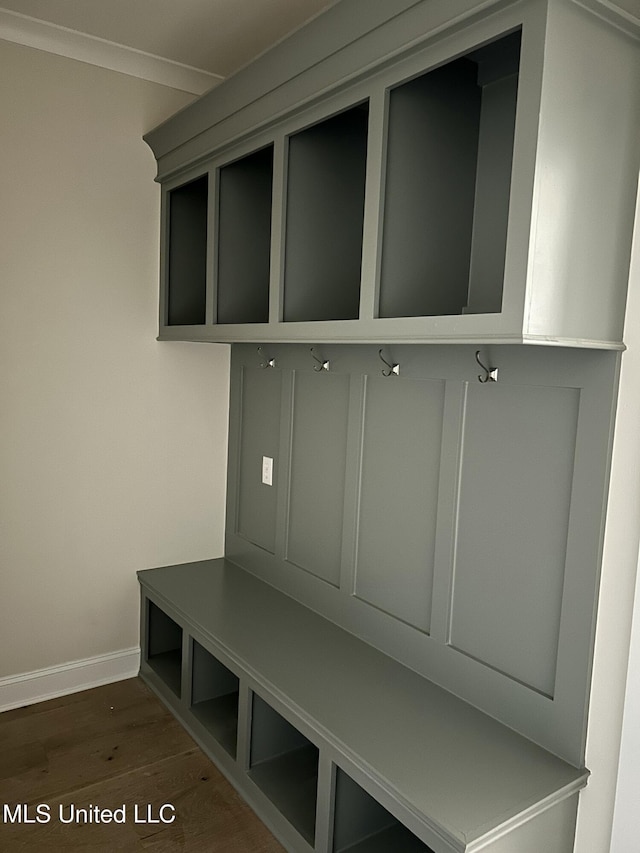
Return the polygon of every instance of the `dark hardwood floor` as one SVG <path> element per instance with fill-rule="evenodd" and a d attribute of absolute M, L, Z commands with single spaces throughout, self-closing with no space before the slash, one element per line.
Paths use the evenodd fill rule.
<path fill-rule="evenodd" d="M 206 756 L 140 679 L 131 679 L 0 714 L 0 852 L 21 851 L 137 851 L 201 853 L 283 853 L 283 849 Z"/>

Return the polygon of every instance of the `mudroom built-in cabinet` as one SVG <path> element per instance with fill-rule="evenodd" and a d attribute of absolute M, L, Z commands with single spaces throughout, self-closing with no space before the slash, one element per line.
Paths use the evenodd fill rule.
<path fill-rule="evenodd" d="M 623 4 L 598 0 L 390 0 L 385 4 L 343 0 L 145 137 L 156 157 L 162 193 L 159 340 L 232 344 L 225 554 L 208 561 L 140 570 L 142 655 L 141 673 L 289 850 L 295 853 L 474 853 L 572 853 L 579 793 L 589 781 L 585 758 L 596 618 L 640 151 L 640 19 Z"/>

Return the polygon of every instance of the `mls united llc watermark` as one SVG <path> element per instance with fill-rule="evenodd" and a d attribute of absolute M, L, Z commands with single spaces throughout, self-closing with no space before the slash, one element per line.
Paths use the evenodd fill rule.
<path fill-rule="evenodd" d="M 6 824 L 45 824 L 56 821 L 62 824 L 105 824 L 114 823 L 123 824 L 130 820 L 136 824 L 172 824 L 176 817 L 175 808 L 172 804 L 164 804 L 158 807 L 147 804 L 122 805 L 112 809 L 91 804 L 81 807 L 74 804 L 60 804 L 54 807 L 44 803 L 36 804 L 24 804 L 3 804 L 2 821 Z"/>

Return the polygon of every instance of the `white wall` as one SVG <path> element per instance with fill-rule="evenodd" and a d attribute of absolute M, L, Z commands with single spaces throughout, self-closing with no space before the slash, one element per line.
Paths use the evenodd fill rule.
<path fill-rule="evenodd" d="M 640 811 L 638 807 L 640 800 L 640 585 L 637 585 L 636 590 L 628 679 L 624 715 L 624 720 L 617 792 L 615 806 L 611 853 L 637 853 L 640 836 Z"/>
<path fill-rule="evenodd" d="M 137 569 L 222 555 L 223 541 L 228 395 L 228 351 L 225 346 L 156 343 L 159 236 L 159 195 L 153 155 L 140 136 L 188 102 L 190 96 L 160 86 L 0 40 L 0 306 L 0 626 L 0 678 L 138 646 Z"/>
<path fill-rule="evenodd" d="M 629 583 L 620 591 L 622 616 L 626 617 L 629 606 L 633 601 L 633 618 L 623 725 L 612 840 L 610 849 L 611 853 L 637 853 L 640 846 L 640 716 L 640 584 L 636 583 L 635 596 Z M 636 214 L 636 228 L 631 272 L 627 319 L 627 336 L 630 341 L 630 349 L 627 355 L 635 364 L 625 396 L 621 396 L 621 406 L 629 423 L 626 445 L 630 454 L 640 453 L 640 210 L 640 193 Z M 628 488 L 634 496 L 639 476 L 637 470 L 632 470 Z M 639 524 L 640 510 L 634 501 L 632 511 L 636 513 L 635 524 Z M 610 656 L 614 659 L 616 649 L 611 649 Z"/>
<path fill-rule="evenodd" d="M 604 543 L 601 586 L 598 612 L 589 718 L 586 763 L 592 774 L 586 789 L 581 793 L 575 853 L 638 853 L 640 841 L 624 837 L 622 827 L 618 828 L 611 844 L 611 831 L 614 809 L 630 635 L 638 559 L 640 531 L 640 230 L 640 200 L 639 196 L 624 337 L 628 349 L 623 353 L 613 450 L 610 492 Z M 636 787 L 632 812 L 626 811 L 630 800 L 626 795 L 620 800 L 618 823 L 637 822 L 639 791 Z M 640 780 L 636 767 L 634 773 L 636 786 Z"/>

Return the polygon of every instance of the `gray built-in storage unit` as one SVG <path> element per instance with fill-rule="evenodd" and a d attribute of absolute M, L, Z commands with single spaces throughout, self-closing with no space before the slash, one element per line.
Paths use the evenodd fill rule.
<path fill-rule="evenodd" d="M 579 792 L 586 783 L 585 755 L 592 656 L 640 146 L 640 17 L 625 0 L 386 0 L 344 0 L 145 137 L 156 155 L 162 192 L 160 340 L 232 342 L 227 513 L 225 558 L 141 572 L 143 675 L 282 841 L 294 853 L 464 853 L 571 853 Z"/>
<path fill-rule="evenodd" d="M 378 10 L 363 0 L 341 0 L 323 16 L 145 137 L 155 153 L 165 201 L 160 333 L 162 339 L 223 341 L 412 342 L 528 343 L 611 348 L 621 346 L 638 161 L 638 77 L 637 18 L 621 4 L 599 0 L 516 0 L 481 4 L 476 0 L 391 0 Z M 202 194 L 190 190 L 208 180 L 208 239 L 188 249 L 198 275 L 177 275 L 186 250 L 180 232 L 173 238 L 171 206 L 181 192 L 202 227 Z M 198 291 L 198 311 L 172 314 L 173 291 Z M 206 297 L 201 295 L 203 267 L 206 271 Z M 248 189 L 242 178 L 256 171 Z"/>
<path fill-rule="evenodd" d="M 282 842 L 292 853 L 343 853 L 349 849 L 365 853 L 540 853 L 570 853 L 578 796 L 589 772 L 572 766 L 279 591 L 228 560 L 220 559 L 147 570 L 139 573 L 143 604 L 152 604 L 183 626 L 185 665 L 180 699 L 151 664 L 144 642 L 141 674 Z M 194 642 L 238 676 L 238 724 L 235 757 L 230 754 L 193 713 L 189 673 L 197 664 L 190 656 Z"/>

